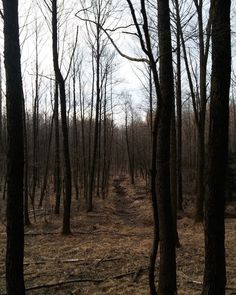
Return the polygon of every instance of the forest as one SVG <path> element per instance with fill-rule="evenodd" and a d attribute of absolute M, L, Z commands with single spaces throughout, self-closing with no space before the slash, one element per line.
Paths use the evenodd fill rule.
<path fill-rule="evenodd" d="M 0 7 L 0 264 L 0 295 L 39 295 L 43 294 L 74 295 L 84 294 L 219 295 L 236 295 L 236 79 L 235 66 L 236 2 L 228 0 L 2 0 Z"/>

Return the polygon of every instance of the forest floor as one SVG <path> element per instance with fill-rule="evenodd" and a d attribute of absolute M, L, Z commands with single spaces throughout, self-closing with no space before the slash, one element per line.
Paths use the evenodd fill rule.
<path fill-rule="evenodd" d="M 62 219 L 52 214 L 46 215 L 43 210 L 37 212 L 37 222 L 26 228 L 25 239 L 25 281 L 28 294 L 36 295 L 49 294 L 67 295 L 92 294 L 149 294 L 148 279 L 148 268 L 152 237 L 152 215 L 150 198 L 146 193 L 144 185 L 140 182 L 134 186 L 130 186 L 128 178 L 124 177 L 117 177 L 113 181 L 109 196 L 106 200 L 96 198 L 94 212 L 88 213 L 77 211 L 75 200 L 72 215 L 72 234 L 64 237 L 60 233 Z M 204 256 L 203 226 L 193 224 L 191 207 L 189 204 L 185 212 L 178 221 L 179 235 L 181 246 L 177 251 L 177 269 L 178 295 L 193 295 L 201 293 Z M 227 287 L 227 294 L 236 294 L 236 232 L 235 205 L 230 205 L 230 218 L 226 218 Z M 1 217 L 0 230 L 0 294 L 5 294 L 5 280 L 4 267 L 6 238 L 4 221 Z"/>

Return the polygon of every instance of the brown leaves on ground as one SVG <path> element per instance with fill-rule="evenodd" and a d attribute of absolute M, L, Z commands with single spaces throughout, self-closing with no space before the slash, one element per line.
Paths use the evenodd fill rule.
<path fill-rule="evenodd" d="M 32 289 L 26 293 L 36 295 L 49 294 L 67 295 L 72 294 L 149 294 L 148 281 L 148 267 L 152 236 L 152 215 L 150 197 L 146 192 L 144 184 L 140 182 L 132 187 L 126 177 L 117 177 L 113 182 L 108 198 L 104 200 L 96 198 L 94 212 L 88 213 L 76 211 L 76 203 L 74 199 L 72 219 L 72 235 L 64 236 L 60 234 L 62 219 L 51 214 L 46 216 L 44 210 L 38 210 L 37 223 L 26 229 L 25 244 L 25 276 L 26 288 Z M 194 225 L 192 220 L 184 215 L 178 222 L 181 248 L 177 249 L 178 295 L 191 295 L 200 294 L 204 262 L 204 246 L 202 225 Z M 226 241 L 228 288 L 236 288 L 236 219 L 226 219 Z M 4 223 L 0 225 L 0 293 L 5 294 L 5 280 L 4 267 L 6 237 Z M 40 289 L 32 290 L 35 286 Z"/>

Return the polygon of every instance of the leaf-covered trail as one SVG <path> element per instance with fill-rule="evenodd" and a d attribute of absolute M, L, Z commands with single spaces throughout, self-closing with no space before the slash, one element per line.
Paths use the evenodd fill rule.
<path fill-rule="evenodd" d="M 40 219 L 40 212 L 36 224 L 26 229 L 25 244 L 25 273 L 26 287 L 30 289 L 27 293 L 31 295 L 54 294 L 64 295 L 73 294 L 149 294 L 147 271 L 152 235 L 152 219 L 150 198 L 146 193 L 144 185 L 140 182 L 133 186 L 129 185 L 129 179 L 123 175 L 114 179 L 107 199 L 97 198 L 95 202 L 95 211 L 90 213 L 78 212 L 75 199 L 73 204 L 72 225 L 72 235 L 63 237 L 60 233 L 61 217 L 48 216 L 46 224 L 43 210 Z M 194 226 L 191 219 L 184 217 L 179 222 L 179 231 L 182 247 L 177 250 L 177 267 L 179 295 L 189 294 L 191 295 L 200 294 L 204 257 L 202 226 Z M 226 229 L 227 241 L 226 245 L 228 266 L 228 286 L 236 289 L 236 219 L 226 219 Z M 1 222 L 0 231 L 0 293 L 4 295 L 5 289 L 4 269 L 5 249 L 5 227 Z M 229 290 L 229 295 L 233 292 Z"/>

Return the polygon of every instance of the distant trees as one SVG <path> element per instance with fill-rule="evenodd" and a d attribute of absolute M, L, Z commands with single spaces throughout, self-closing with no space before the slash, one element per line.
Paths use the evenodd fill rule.
<path fill-rule="evenodd" d="M 12 295 L 21 295 L 25 294 L 25 290 L 23 272 L 24 246 L 24 228 L 23 205 L 24 156 L 23 121 L 23 91 L 22 84 L 19 36 L 18 9 L 18 0 L 9 1 L 3 0 L 4 26 L 4 51 L 6 78 L 6 93 L 7 115 L 8 146 L 7 155 L 7 239 L 6 262 L 6 272 L 7 294 Z"/>
<path fill-rule="evenodd" d="M 177 294 L 175 248 L 178 244 L 177 221 L 177 208 L 181 211 L 185 209 L 184 193 L 196 194 L 195 221 L 205 221 L 205 269 L 202 295 L 225 295 L 224 208 L 229 135 L 232 148 L 235 152 L 236 111 L 234 98 L 232 97 L 230 135 L 228 131 L 231 52 L 230 35 L 230 1 L 214 0 L 208 5 L 202 0 L 194 0 L 192 6 L 186 5 L 185 15 L 180 14 L 185 1 L 175 0 L 170 8 L 169 1 L 159 0 L 155 2 L 126 0 L 127 10 L 124 15 L 131 23 L 119 26 L 116 17 L 112 15 L 116 7 L 111 0 L 90 1 L 89 5 L 83 0 L 67 10 L 63 8 L 67 3 L 56 0 L 42 2 L 46 11 L 39 5 L 48 26 L 52 39 L 51 64 L 47 65 L 48 75 L 40 74 L 39 67 L 42 57 L 38 45 L 38 32 L 37 21 L 33 31 L 36 44 L 33 55 L 35 72 L 31 81 L 32 108 L 24 99 L 22 87 L 17 0 L 3 0 L 5 48 L 7 125 L 5 116 L 1 72 L 0 77 L 0 153 L 4 154 L 4 140 L 8 136 L 7 176 L 3 186 L 3 200 L 7 190 L 7 242 L 6 267 L 7 291 L 9 295 L 21 295 L 25 293 L 23 274 L 24 236 L 24 223 L 29 226 L 32 212 L 36 221 L 34 204 L 40 193 L 39 211 L 46 207 L 46 201 L 50 202 L 53 195 L 52 207 L 55 214 L 60 214 L 62 194 L 64 207 L 62 233 L 70 234 L 71 204 L 75 200 L 78 210 L 93 211 L 96 207 L 96 200 L 102 201 L 108 196 L 110 179 L 115 175 L 128 174 L 132 184 L 137 184 L 136 179 L 141 177 L 145 182 L 152 201 L 154 225 L 153 243 L 150 257 L 149 280 L 151 294 L 172 295 Z M 145 115 L 140 115 L 131 101 L 132 94 L 123 102 L 123 90 L 115 90 L 116 77 L 116 55 L 110 47 L 110 41 L 120 55 L 130 60 L 144 63 L 147 81 L 148 106 Z M 112 38 L 120 30 L 125 30 L 126 36 L 132 36 L 136 46 L 144 57 L 133 57 L 123 54 Z M 73 14 L 74 22 L 79 20 L 84 28 L 85 42 L 77 45 L 79 31 L 74 35 L 70 21 L 62 18 L 68 13 Z M 210 103 L 208 109 L 208 55 L 212 50 L 212 61 Z M 160 256 L 158 293 L 155 284 L 155 275 L 157 251 L 160 245 Z M 193 34 L 186 31 L 193 25 L 197 27 Z M 39 85 L 45 101 L 44 107 L 39 94 Z M 1 166 L 4 174 L 4 155 L 1 159 Z M 192 53 L 197 57 L 196 65 L 192 59 Z M 173 70 L 173 55 L 177 61 Z M 63 72 L 67 61 L 67 73 Z M 198 44 L 194 49 L 187 47 Z M 33 210 L 28 203 L 29 196 Z M 30 87 L 27 80 L 26 91 Z M 205 205 L 205 218 L 202 212 Z M 196 192 L 193 188 L 196 181 Z"/>

